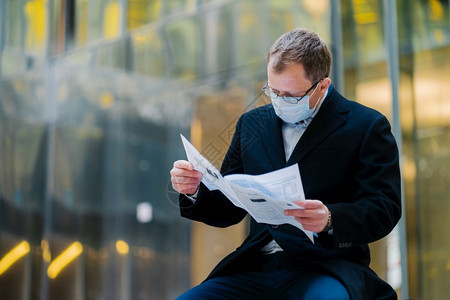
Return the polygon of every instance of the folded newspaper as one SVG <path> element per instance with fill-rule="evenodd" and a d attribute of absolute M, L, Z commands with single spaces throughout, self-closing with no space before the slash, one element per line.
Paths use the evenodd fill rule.
<path fill-rule="evenodd" d="M 285 216 L 283 212 L 287 209 L 302 208 L 293 202 L 305 199 L 302 183 L 298 166 L 296 164 L 282 169 L 260 175 L 233 174 L 223 177 L 217 169 L 203 156 L 199 152 L 182 134 L 181 137 L 188 160 L 193 164 L 194 168 L 203 174 L 202 183 L 210 190 L 220 190 L 235 206 L 245 209 L 257 222 L 274 225 L 287 224 L 293 225 L 303 231 L 314 244 L 313 232 L 309 231 L 303 229 L 302 225 L 291 216 Z"/>

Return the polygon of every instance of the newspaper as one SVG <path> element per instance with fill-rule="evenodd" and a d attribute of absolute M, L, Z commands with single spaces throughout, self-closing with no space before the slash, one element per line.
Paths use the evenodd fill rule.
<path fill-rule="evenodd" d="M 314 244 L 313 232 L 309 231 L 303 229 L 302 225 L 291 216 L 285 216 L 283 211 L 287 209 L 302 208 L 293 202 L 305 199 L 302 183 L 298 166 L 296 164 L 279 170 L 259 175 L 234 174 L 223 177 L 217 169 L 203 156 L 199 152 L 182 134 L 181 137 L 188 160 L 192 163 L 195 169 L 203 174 L 202 183 L 210 190 L 220 190 L 234 205 L 247 211 L 257 222 L 275 225 L 290 224 L 298 228 L 304 232 Z"/>

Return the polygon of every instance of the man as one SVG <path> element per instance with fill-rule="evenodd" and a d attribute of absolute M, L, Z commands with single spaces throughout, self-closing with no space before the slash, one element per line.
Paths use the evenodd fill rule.
<path fill-rule="evenodd" d="M 315 233 L 313 244 L 300 229 L 288 224 L 277 226 L 258 223 L 252 219 L 248 236 L 239 248 L 220 262 L 204 282 L 181 295 L 180 299 L 397 299 L 395 291 L 369 268 L 370 256 L 368 244 L 385 236 L 394 228 L 401 215 L 399 161 L 398 151 L 388 120 L 377 111 L 346 99 L 335 90 L 329 78 L 331 66 L 331 55 L 326 45 L 315 33 L 301 29 L 295 29 L 280 36 L 268 53 L 267 82 L 263 89 L 271 98 L 271 104 L 251 110 L 240 117 L 232 141 L 221 168 L 223 175 L 237 173 L 262 174 L 295 164 L 299 167 L 306 199 L 296 202 L 302 209 L 285 210 L 285 214 L 300 222 L 304 229 Z M 224 227 L 239 223 L 246 215 L 246 211 L 234 206 L 220 191 L 209 191 L 201 182 L 202 174 L 196 171 L 188 161 L 175 161 L 171 172 L 173 188 L 180 193 L 180 207 L 182 216 L 214 226 Z"/>

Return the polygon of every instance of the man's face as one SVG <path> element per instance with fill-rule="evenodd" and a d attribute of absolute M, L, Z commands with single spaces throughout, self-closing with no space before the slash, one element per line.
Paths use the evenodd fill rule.
<path fill-rule="evenodd" d="M 304 96 L 314 83 L 307 78 L 302 64 L 290 64 L 280 73 L 274 72 L 271 61 L 270 60 L 267 67 L 268 81 L 268 86 L 276 93 L 280 96 L 300 97 Z M 313 92 L 314 88 L 308 92 L 310 96 L 309 108 L 313 108 L 320 97 L 323 97 L 331 81 L 327 78 L 320 82 L 315 92 Z"/>

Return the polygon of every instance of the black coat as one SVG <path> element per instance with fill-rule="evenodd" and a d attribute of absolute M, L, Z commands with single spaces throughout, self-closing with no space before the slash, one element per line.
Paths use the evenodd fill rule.
<path fill-rule="evenodd" d="M 351 299 L 397 299 L 395 292 L 369 268 L 370 258 L 368 243 L 373 242 L 387 235 L 397 223 L 401 214 L 399 157 L 397 148 L 388 120 L 379 112 L 352 101 L 345 99 L 331 85 L 329 91 L 320 109 L 304 133 L 287 162 L 285 158 L 281 128 L 281 120 L 277 117 L 271 104 L 251 110 L 240 117 L 229 149 L 224 160 L 221 171 L 223 175 L 238 173 L 258 175 L 298 163 L 306 199 L 317 199 L 325 203 L 331 212 L 333 223 L 333 235 L 320 233 L 314 244 L 296 227 L 289 225 L 272 226 L 258 223 L 251 218 L 250 233 L 241 246 L 219 263 L 207 279 L 229 273 L 240 267 L 240 260 L 259 250 L 273 238 L 293 260 L 312 264 L 317 268 L 325 268 L 343 283 L 349 292 Z M 201 184 L 196 204 L 181 194 L 180 203 L 182 216 L 218 227 L 226 227 L 240 222 L 248 213 L 236 207 L 218 191 L 210 191 Z"/>

